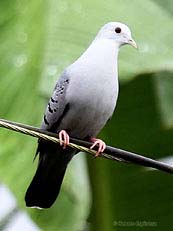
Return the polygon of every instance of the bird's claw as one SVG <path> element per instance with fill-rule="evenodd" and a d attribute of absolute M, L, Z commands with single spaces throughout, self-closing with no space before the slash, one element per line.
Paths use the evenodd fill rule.
<path fill-rule="evenodd" d="M 69 136 L 65 130 L 61 130 L 59 133 L 60 146 L 64 146 L 63 147 L 64 150 L 67 146 L 68 144 L 69 146 L 69 140 L 70 140 Z"/>
<path fill-rule="evenodd" d="M 98 146 L 98 149 L 95 155 L 95 157 L 97 157 L 102 153 L 103 153 L 106 148 L 106 146 L 105 142 L 100 139 L 95 138 L 91 138 L 91 141 L 94 142 L 92 146 L 89 148 L 92 149 L 96 146 Z"/>

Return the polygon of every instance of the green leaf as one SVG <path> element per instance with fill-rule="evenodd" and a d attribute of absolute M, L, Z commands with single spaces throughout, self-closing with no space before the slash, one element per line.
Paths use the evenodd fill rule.
<path fill-rule="evenodd" d="M 158 106 L 160 110 L 160 115 L 162 120 L 163 126 L 164 126 L 168 129 L 173 127 L 173 92 L 172 88 L 173 84 L 173 73 L 163 72 L 161 73 L 155 74 L 155 78 L 154 78 L 156 90 L 157 102 Z"/>

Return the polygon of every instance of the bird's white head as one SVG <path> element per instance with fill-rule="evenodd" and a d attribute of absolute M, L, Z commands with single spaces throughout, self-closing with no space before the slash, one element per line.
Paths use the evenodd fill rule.
<path fill-rule="evenodd" d="M 118 22 L 109 22 L 102 27 L 98 33 L 97 38 L 109 39 L 115 41 L 115 42 L 118 46 L 119 47 L 126 44 L 129 44 L 136 48 L 137 48 L 137 44 L 136 43 L 133 39 L 131 33 L 131 32 L 128 26 L 122 23 Z"/>

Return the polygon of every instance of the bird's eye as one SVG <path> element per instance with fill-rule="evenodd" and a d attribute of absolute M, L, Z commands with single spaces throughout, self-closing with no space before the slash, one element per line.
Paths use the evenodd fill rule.
<path fill-rule="evenodd" d="M 116 27 L 115 30 L 116 33 L 121 33 L 121 28 L 120 27 Z"/>

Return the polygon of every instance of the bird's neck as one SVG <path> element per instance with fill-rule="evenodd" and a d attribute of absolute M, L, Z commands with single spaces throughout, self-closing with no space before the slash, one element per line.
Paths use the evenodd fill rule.
<path fill-rule="evenodd" d="M 117 70 L 117 64 L 119 48 L 118 43 L 117 45 L 115 41 L 108 39 L 106 39 L 96 38 L 88 48 L 79 59 L 80 61 L 89 62 L 89 64 L 94 65 L 99 65 L 99 67 L 104 67 L 106 66 L 110 68 L 116 68 Z"/>

